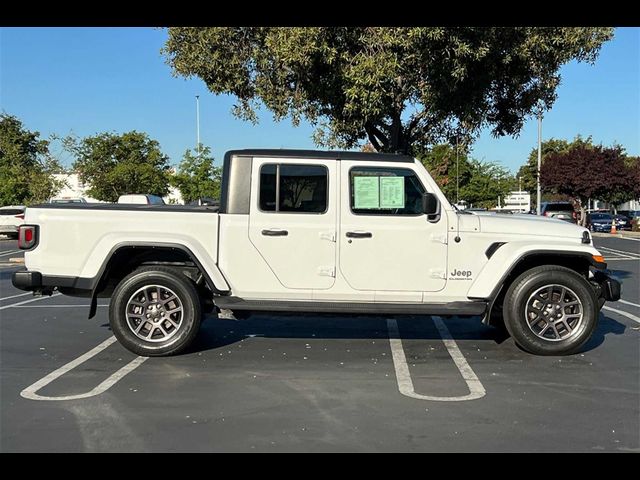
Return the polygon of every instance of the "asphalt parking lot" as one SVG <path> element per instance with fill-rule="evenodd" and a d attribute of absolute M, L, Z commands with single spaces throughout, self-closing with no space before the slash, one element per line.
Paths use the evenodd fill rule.
<path fill-rule="evenodd" d="M 555 452 L 640 451 L 640 240 L 599 236 L 594 241 L 623 285 L 623 301 L 605 304 L 597 331 L 583 352 L 567 357 L 538 357 L 522 352 L 509 340 L 474 319 L 415 317 L 306 317 L 255 315 L 244 321 L 207 319 L 193 351 L 177 357 L 147 359 L 133 355 L 114 342 L 107 321 L 107 299 L 100 299 L 97 317 L 87 321 L 88 300 L 61 296 L 33 297 L 12 287 L 10 277 L 16 266 L 7 259 L 20 256 L 15 241 L 0 240 L 0 451 L 114 451 L 121 452 L 156 451 L 534 451 Z"/>

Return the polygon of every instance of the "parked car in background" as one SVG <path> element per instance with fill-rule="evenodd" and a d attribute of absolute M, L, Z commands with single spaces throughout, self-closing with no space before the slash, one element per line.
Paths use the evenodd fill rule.
<path fill-rule="evenodd" d="M 83 204 L 87 203 L 86 199 L 82 197 L 59 197 L 57 198 L 53 198 L 49 200 L 49 203 L 54 204 Z"/>
<path fill-rule="evenodd" d="M 618 214 L 623 215 L 631 220 L 635 219 L 636 218 L 640 218 L 640 210 L 618 210 Z"/>
<path fill-rule="evenodd" d="M 6 236 L 17 238 L 18 232 L 18 226 L 24 224 L 25 206 L 7 206 L 3 207 L 0 207 L 0 235 L 8 235 Z"/>
<path fill-rule="evenodd" d="M 155 195 L 143 194 L 128 194 L 126 195 L 121 195 L 119 198 L 117 203 L 122 204 L 136 204 L 159 205 L 163 205 L 165 204 L 164 200 L 160 197 Z"/>
<path fill-rule="evenodd" d="M 586 226 L 590 230 L 594 232 L 610 232 L 614 218 L 613 214 L 605 213 L 601 213 L 597 212 L 595 213 L 590 213 L 587 215 Z"/>
<path fill-rule="evenodd" d="M 577 215 L 571 202 L 543 202 L 541 205 L 541 215 L 547 217 L 561 220 L 574 223 L 577 223 Z"/>
<path fill-rule="evenodd" d="M 631 230 L 632 225 L 631 220 L 631 219 L 624 215 L 618 214 L 612 215 L 615 219 L 616 224 L 616 228 L 619 230 Z"/>

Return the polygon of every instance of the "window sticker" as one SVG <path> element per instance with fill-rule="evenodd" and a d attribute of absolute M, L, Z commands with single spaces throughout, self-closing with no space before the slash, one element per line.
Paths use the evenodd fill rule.
<path fill-rule="evenodd" d="M 404 177 L 394 177 L 388 176 L 386 177 L 380 177 L 380 208 L 404 208 L 405 206 Z"/>
<path fill-rule="evenodd" d="M 354 208 L 359 209 L 376 209 L 380 207 L 379 197 L 380 177 L 376 176 L 354 176 Z"/>

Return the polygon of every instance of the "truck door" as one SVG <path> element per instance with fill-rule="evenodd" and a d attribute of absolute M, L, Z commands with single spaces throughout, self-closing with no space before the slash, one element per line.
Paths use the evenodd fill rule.
<path fill-rule="evenodd" d="M 336 266 L 337 204 L 336 161 L 325 162 L 309 160 L 253 158 L 249 232 L 249 239 L 283 286 L 292 289 L 327 289 L 334 285 Z"/>
<path fill-rule="evenodd" d="M 383 292 L 431 292 L 441 290 L 446 284 L 447 248 L 446 241 L 447 231 L 446 216 L 429 219 L 422 211 L 422 197 L 426 190 L 424 185 L 410 164 L 394 166 L 362 166 L 362 162 L 342 161 L 340 165 L 342 182 L 339 240 L 340 270 L 351 287 L 357 290 L 373 290 Z"/>

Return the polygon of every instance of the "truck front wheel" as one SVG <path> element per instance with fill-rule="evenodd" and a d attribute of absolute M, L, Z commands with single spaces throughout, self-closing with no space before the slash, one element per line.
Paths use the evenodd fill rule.
<path fill-rule="evenodd" d="M 504 301 L 503 311 L 506 328 L 519 346 L 528 352 L 539 355 L 563 355 L 575 353 L 589 340 L 596 326 L 598 315 L 597 300 L 594 292 L 587 280 L 573 270 L 564 267 L 552 265 L 544 265 L 528 270 L 515 279 L 508 289 Z"/>
<path fill-rule="evenodd" d="M 173 269 L 159 266 L 138 268 L 122 280 L 115 289 L 112 296 L 109 312 L 110 325 L 116 337 L 124 347 L 136 354 L 143 356 L 162 356 L 176 354 L 183 350 L 193 341 L 199 330 L 201 319 L 201 305 L 195 285 L 186 277 Z"/>

